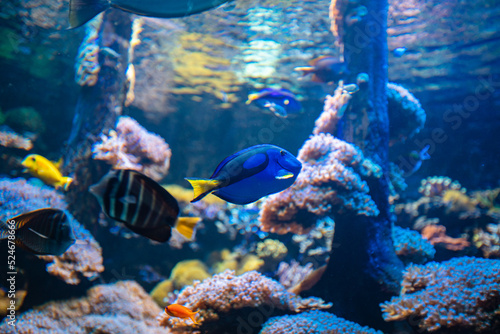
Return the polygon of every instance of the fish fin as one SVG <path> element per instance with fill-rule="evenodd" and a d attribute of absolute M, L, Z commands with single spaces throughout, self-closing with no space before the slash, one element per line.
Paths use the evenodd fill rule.
<path fill-rule="evenodd" d="M 191 316 L 190 317 L 190 318 L 193 322 L 195 324 L 201 324 L 194 319 L 194 315 L 193 315 Z"/>
<path fill-rule="evenodd" d="M 198 201 L 215 189 L 221 184 L 221 181 L 216 180 L 212 179 L 201 179 L 189 178 L 185 178 L 191 185 L 193 188 L 194 192 L 194 196 L 193 200 L 191 200 L 192 203 Z"/>
<path fill-rule="evenodd" d="M 319 78 L 316 74 L 313 74 L 311 78 L 312 83 L 313 82 L 318 82 L 320 83 L 325 82 Z"/>
<path fill-rule="evenodd" d="M 62 157 L 57 161 L 51 161 L 55 167 L 56 167 L 59 171 L 61 167 L 63 162 L 63 158 Z"/>
<path fill-rule="evenodd" d="M 314 67 L 310 66 L 306 66 L 304 67 L 295 67 L 294 70 L 297 71 L 303 72 L 303 74 L 304 76 L 314 71 L 315 69 Z"/>
<path fill-rule="evenodd" d="M 70 29 L 78 27 L 86 23 L 96 16 L 110 7 L 110 0 L 70 0 L 69 21 L 70 25 Z"/>
<path fill-rule="evenodd" d="M 260 97 L 260 94 L 254 93 L 255 94 L 249 94 L 248 96 L 248 100 L 247 98 L 246 104 L 249 104 Z"/>
<path fill-rule="evenodd" d="M 6 239 L 10 233 L 9 232 L 9 227 L 7 223 L 3 221 L 0 221 L 0 240 Z"/>
<path fill-rule="evenodd" d="M 196 217 L 179 217 L 175 226 L 176 230 L 188 240 L 192 240 L 192 238 L 194 233 L 194 229 L 197 224 L 201 219 L 202 218 Z"/>
<path fill-rule="evenodd" d="M 129 229 L 136 233 L 155 241 L 163 243 L 169 240 L 171 236 L 171 227 L 167 225 L 168 226 L 161 226 L 157 228 L 153 229 L 144 228 L 140 228 L 127 224 L 125 224 Z"/>
<path fill-rule="evenodd" d="M 64 190 L 67 191 L 69 186 L 73 181 L 74 180 L 70 177 L 63 177 L 61 181 L 60 182 L 60 183 L 63 187 Z"/>
<path fill-rule="evenodd" d="M 294 177 L 294 174 L 288 171 L 281 169 L 283 170 L 278 171 L 277 176 L 276 174 L 275 179 L 281 180 L 282 179 L 288 179 Z"/>
<path fill-rule="evenodd" d="M 127 195 L 129 196 L 126 196 L 119 198 L 119 201 L 125 204 L 136 204 L 137 202 L 137 197 L 132 195 Z"/>

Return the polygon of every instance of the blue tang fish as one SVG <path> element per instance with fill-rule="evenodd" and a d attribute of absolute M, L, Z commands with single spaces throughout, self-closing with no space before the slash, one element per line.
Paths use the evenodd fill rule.
<path fill-rule="evenodd" d="M 183 17 L 202 12 L 233 0 L 70 0 L 70 7 L 69 16 L 70 28 L 75 28 L 84 24 L 100 13 L 111 7 L 116 8 L 139 15 L 151 17 L 166 18 Z"/>
<path fill-rule="evenodd" d="M 224 159 L 217 167 L 210 179 L 202 179 L 186 178 L 194 188 L 194 198 L 191 202 L 198 201 L 208 194 L 213 192 L 213 194 L 226 201 L 236 204 L 248 204 L 256 201 L 264 196 L 282 191 L 293 184 L 297 177 L 302 167 L 301 162 L 289 152 L 279 147 L 272 145 L 265 144 L 253 146 L 238 152 Z"/>
<path fill-rule="evenodd" d="M 249 95 L 246 104 L 250 104 L 254 101 L 259 107 L 264 108 L 271 111 L 278 116 L 282 117 L 286 117 L 290 114 L 296 114 L 301 113 L 302 107 L 296 96 L 291 92 L 289 90 L 283 89 L 266 88 L 257 93 Z"/>

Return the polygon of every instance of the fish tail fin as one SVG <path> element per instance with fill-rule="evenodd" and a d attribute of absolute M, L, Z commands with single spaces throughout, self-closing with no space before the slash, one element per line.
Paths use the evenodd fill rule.
<path fill-rule="evenodd" d="M 248 100 L 247 98 L 246 104 L 250 104 L 253 101 L 259 98 L 259 94 L 255 94 L 257 93 L 248 95 Z"/>
<path fill-rule="evenodd" d="M 193 188 L 194 192 L 194 196 L 193 200 L 191 200 L 192 203 L 198 201 L 204 197 L 212 191 L 218 186 L 220 185 L 220 181 L 216 180 L 208 179 L 203 179 L 185 178 L 191 185 Z"/>
<path fill-rule="evenodd" d="M 194 233 L 194 229 L 197 224 L 201 219 L 202 218 L 196 217 L 179 217 L 177 221 L 176 227 L 175 227 L 177 231 L 187 239 L 190 240 L 192 239 Z"/>
<path fill-rule="evenodd" d="M 194 315 L 191 315 L 190 318 L 193 322 L 195 324 L 201 324 L 194 319 Z"/>
<path fill-rule="evenodd" d="M 63 177 L 60 183 L 60 184 L 63 188 L 66 192 L 67 191 L 69 186 L 73 181 L 74 180 L 70 177 Z"/>
<path fill-rule="evenodd" d="M 70 29 L 78 27 L 84 24 L 102 12 L 110 7 L 110 0 L 70 0 L 69 21 L 70 25 Z"/>
<path fill-rule="evenodd" d="M 311 66 L 307 66 L 303 67 L 295 67 L 294 70 L 297 71 L 303 72 L 303 74 L 304 76 L 314 71 L 315 68 Z"/>

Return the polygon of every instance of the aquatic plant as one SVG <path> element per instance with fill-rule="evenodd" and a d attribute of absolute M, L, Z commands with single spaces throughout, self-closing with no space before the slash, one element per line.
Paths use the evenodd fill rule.
<path fill-rule="evenodd" d="M 411 325 L 417 326 L 419 330 L 434 332 L 444 328 L 450 332 L 498 332 L 500 325 L 498 318 L 498 312 L 500 305 L 500 260 L 494 260 L 466 257 L 460 257 L 441 263 L 432 262 L 425 265 L 411 265 L 405 270 L 400 297 L 392 297 L 391 300 L 381 304 L 384 320 L 388 321 L 405 320 L 411 320 Z"/>
<path fill-rule="evenodd" d="M 69 219 L 76 238 L 81 241 L 74 244 L 63 254 L 59 256 L 40 256 L 38 257 L 50 263 L 47 264 L 47 271 L 51 274 L 60 278 L 68 284 L 79 284 L 82 276 L 93 280 L 100 272 L 104 271 L 102 254 L 102 250 L 100 246 L 90 233 L 81 225 L 73 217 L 67 210 L 67 205 L 64 200 L 62 195 L 52 188 L 47 186 L 33 186 L 24 179 L 0 179 L 0 221 L 4 221 L 19 214 L 38 209 L 49 207 L 64 210 Z"/>

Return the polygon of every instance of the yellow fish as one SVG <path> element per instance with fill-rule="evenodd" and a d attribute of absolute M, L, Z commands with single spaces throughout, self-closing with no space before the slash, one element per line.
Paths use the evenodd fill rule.
<path fill-rule="evenodd" d="M 30 174 L 42 180 L 43 182 L 56 188 L 63 187 L 65 191 L 73 180 L 72 178 L 62 176 L 62 175 L 55 163 L 52 162 L 40 155 L 35 154 L 31 154 L 26 157 L 22 162 L 22 164 Z"/>

